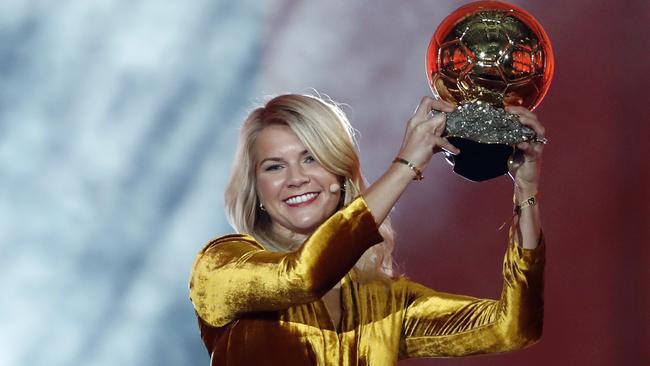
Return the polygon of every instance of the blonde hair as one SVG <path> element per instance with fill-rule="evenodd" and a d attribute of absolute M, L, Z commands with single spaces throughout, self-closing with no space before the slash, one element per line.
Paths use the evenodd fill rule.
<path fill-rule="evenodd" d="M 366 182 L 361 172 L 353 129 L 341 108 L 331 100 L 327 101 L 319 97 L 307 95 L 288 94 L 275 97 L 262 106 L 252 111 L 242 126 L 239 143 L 230 179 L 225 192 L 225 203 L 227 215 L 231 224 L 238 232 L 249 234 L 256 238 L 265 249 L 275 251 L 288 252 L 296 245 L 285 238 L 277 237 L 271 229 L 270 217 L 260 209 L 256 189 L 256 177 L 254 147 L 257 136 L 266 127 L 272 124 L 284 124 L 290 128 L 324 168 L 343 179 L 345 188 L 342 205 L 346 205 L 360 195 L 366 188 Z M 389 221 L 387 218 L 378 230 L 385 241 L 368 249 L 354 267 L 360 280 L 384 279 L 394 277 L 392 253 L 394 245 L 394 235 Z"/>

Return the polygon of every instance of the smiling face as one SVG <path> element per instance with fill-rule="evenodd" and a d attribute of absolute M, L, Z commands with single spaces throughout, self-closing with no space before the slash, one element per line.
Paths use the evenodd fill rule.
<path fill-rule="evenodd" d="M 263 129 L 257 137 L 254 150 L 256 165 L 256 187 L 259 198 L 272 222 L 273 231 L 287 238 L 293 237 L 297 234 L 305 236 L 310 234 L 321 224 L 334 213 L 338 205 L 341 192 L 331 193 L 329 187 L 333 184 L 339 184 L 338 177 L 327 170 L 319 164 L 293 131 L 287 125 L 273 124 Z"/>

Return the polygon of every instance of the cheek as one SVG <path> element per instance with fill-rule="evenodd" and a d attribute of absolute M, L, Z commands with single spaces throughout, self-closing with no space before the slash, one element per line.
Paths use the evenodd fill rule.
<path fill-rule="evenodd" d="M 280 177 L 272 176 L 265 176 L 263 175 L 257 178 L 257 190 L 261 200 L 265 200 L 269 198 L 273 197 L 277 195 L 282 185 L 282 180 Z"/>
<path fill-rule="evenodd" d="M 314 171 L 314 175 L 318 180 L 318 181 L 328 186 L 329 189 L 329 185 L 330 185 L 334 183 L 339 183 L 339 177 L 334 174 L 321 167 L 319 167 Z"/>

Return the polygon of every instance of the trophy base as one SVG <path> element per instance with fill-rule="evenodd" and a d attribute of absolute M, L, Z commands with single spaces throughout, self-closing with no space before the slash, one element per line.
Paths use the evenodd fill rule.
<path fill-rule="evenodd" d="M 460 154 L 455 155 L 445 152 L 446 160 L 454 167 L 453 171 L 457 174 L 471 181 L 479 182 L 491 179 L 508 173 L 508 160 L 514 151 L 514 147 L 503 144 L 491 144 L 481 143 L 458 137 L 448 137 L 449 142 L 461 150 Z"/>
<path fill-rule="evenodd" d="M 505 112 L 504 108 L 496 108 L 489 104 L 477 102 L 462 104 L 455 110 L 447 114 L 446 119 L 445 137 L 457 137 L 485 144 L 496 144 L 515 145 L 522 142 L 531 140 L 535 138 L 535 132 L 530 128 L 521 124 L 517 115 Z"/>

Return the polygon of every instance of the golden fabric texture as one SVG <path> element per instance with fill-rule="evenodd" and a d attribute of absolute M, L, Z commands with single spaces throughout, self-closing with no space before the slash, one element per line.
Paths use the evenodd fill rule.
<path fill-rule="evenodd" d="M 489 300 L 438 292 L 402 277 L 385 281 L 361 282 L 351 269 L 367 248 L 383 240 L 362 197 L 334 215 L 318 228 L 299 250 L 291 253 L 266 252 L 250 235 L 230 235 L 213 240 L 201 250 L 193 266 L 190 282 L 190 296 L 198 317 L 202 339 L 211 357 L 211 365 L 395 365 L 398 359 L 416 357 L 458 356 L 509 351 L 522 348 L 537 341 L 542 333 L 544 244 L 533 250 L 524 249 L 514 242 L 512 232 L 503 265 L 504 286 L 500 300 Z M 335 327 L 321 297 L 341 280 L 341 322 Z"/>

